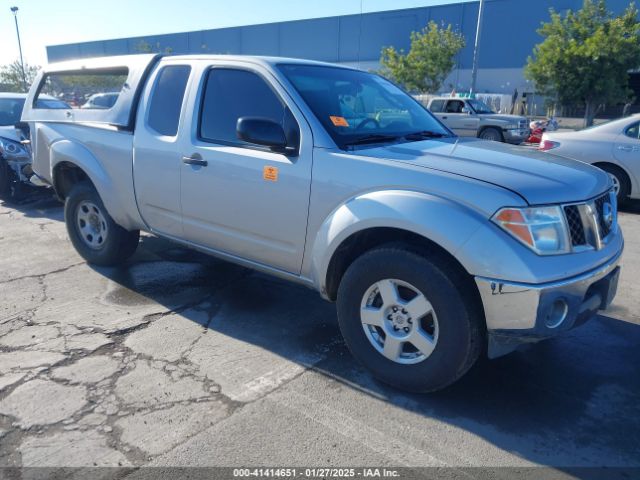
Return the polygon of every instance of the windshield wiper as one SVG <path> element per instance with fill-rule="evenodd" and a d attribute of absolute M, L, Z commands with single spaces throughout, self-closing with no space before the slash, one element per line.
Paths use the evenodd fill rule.
<path fill-rule="evenodd" d="M 404 138 L 408 140 L 420 140 L 428 138 L 441 138 L 450 137 L 450 135 L 445 133 L 426 130 L 423 131 L 413 132 L 404 135 Z"/>
<path fill-rule="evenodd" d="M 348 146 L 362 145 L 366 144 L 377 143 L 388 142 L 396 140 L 401 137 L 395 135 L 373 134 L 369 134 L 344 143 L 343 145 Z"/>

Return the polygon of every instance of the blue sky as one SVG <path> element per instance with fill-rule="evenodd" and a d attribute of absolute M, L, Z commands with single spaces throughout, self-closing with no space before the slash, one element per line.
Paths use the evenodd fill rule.
<path fill-rule="evenodd" d="M 0 0 L 0 31 L 3 37 L 0 41 L 0 65 L 9 63 L 19 57 L 11 6 L 19 7 L 18 17 L 25 59 L 26 63 L 39 64 L 46 62 L 45 46 L 93 40 L 205 29 L 358 13 L 361 9 L 365 12 L 455 3 L 461 0 L 225 0 L 12 0 Z"/>

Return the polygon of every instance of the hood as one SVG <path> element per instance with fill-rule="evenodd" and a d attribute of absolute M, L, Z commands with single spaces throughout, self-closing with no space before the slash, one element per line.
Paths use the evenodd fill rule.
<path fill-rule="evenodd" d="M 610 180 L 607 174 L 597 168 L 585 163 L 511 145 L 476 139 L 446 138 L 442 139 L 422 141 L 360 150 L 356 154 L 369 157 L 404 162 L 423 167 L 472 178 L 502 187 L 515 192 L 525 199 L 530 205 L 575 202 L 595 197 L 610 188 Z"/>
<path fill-rule="evenodd" d="M 18 142 L 21 140 L 15 127 L 15 126 L 11 125 L 9 126 L 0 126 L 0 137 L 4 138 Z"/>
<path fill-rule="evenodd" d="M 526 117 L 516 115 L 496 114 L 478 114 L 478 116 L 483 117 L 490 118 L 491 120 L 517 124 L 521 121 L 525 121 L 528 128 L 528 122 Z"/>

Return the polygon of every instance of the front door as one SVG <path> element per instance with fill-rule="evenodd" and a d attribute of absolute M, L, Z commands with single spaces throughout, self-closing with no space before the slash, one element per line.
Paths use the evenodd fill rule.
<path fill-rule="evenodd" d="M 309 126 L 286 93 L 272 78 L 270 73 L 255 66 L 239 67 L 220 65 L 207 65 L 199 93 L 192 106 L 194 127 L 182 140 L 181 193 L 184 237 L 193 243 L 290 273 L 300 274 L 304 249 L 310 190 L 313 146 Z M 283 125 L 289 141 L 293 143 L 299 138 L 299 150 L 297 155 L 287 155 L 241 141 L 236 134 L 236 125 L 239 117 L 256 117 L 270 119 Z"/>
<path fill-rule="evenodd" d="M 476 115 L 468 112 L 463 112 L 465 105 L 464 100 L 448 100 L 444 110 L 440 117 L 445 124 L 459 136 L 469 136 L 473 137 L 477 136 L 479 125 L 479 120 Z"/>

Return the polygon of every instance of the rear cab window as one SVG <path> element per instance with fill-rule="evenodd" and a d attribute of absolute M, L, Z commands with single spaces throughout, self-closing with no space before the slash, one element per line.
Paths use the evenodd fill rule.
<path fill-rule="evenodd" d="M 35 99 L 34 109 L 56 109 L 56 103 L 41 101 L 47 97 L 53 98 L 65 103 L 72 109 L 98 109 L 103 110 L 112 108 L 125 85 L 129 73 L 127 67 L 111 69 L 100 71 L 76 71 L 47 73 L 44 77 Z"/>
<path fill-rule="evenodd" d="M 29 122 L 84 123 L 127 131 L 133 131 L 137 103 L 149 73 L 160 57 L 156 53 L 83 59 L 48 65 L 38 75 L 25 103 L 21 120 Z"/>
<path fill-rule="evenodd" d="M 147 124 L 149 128 L 160 135 L 173 137 L 177 135 L 179 124 L 181 111 L 186 89 L 191 71 L 191 67 L 184 65 L 170 65 L 162 68 L 156 78 L 151 95 L 148 109 Z"/>

